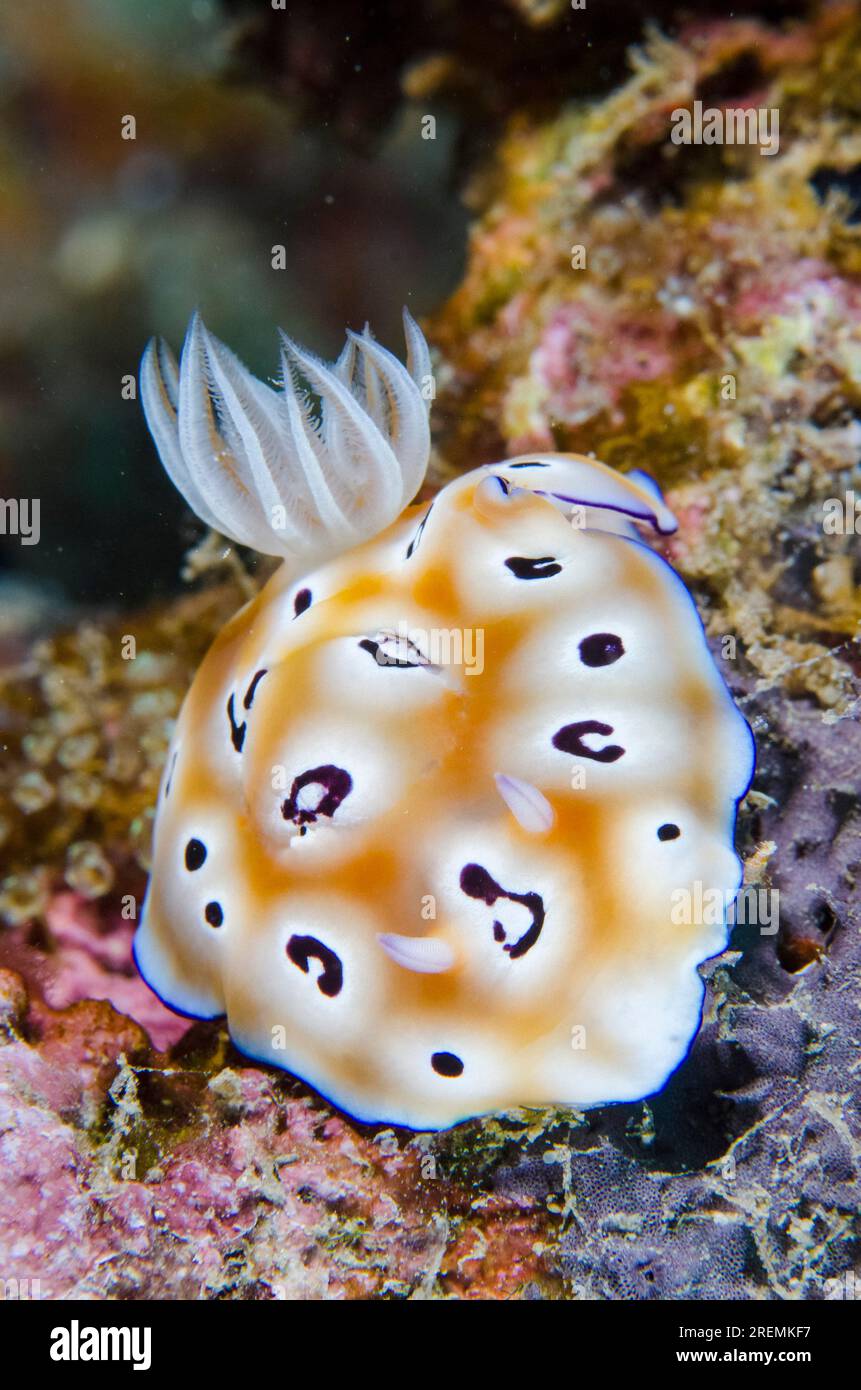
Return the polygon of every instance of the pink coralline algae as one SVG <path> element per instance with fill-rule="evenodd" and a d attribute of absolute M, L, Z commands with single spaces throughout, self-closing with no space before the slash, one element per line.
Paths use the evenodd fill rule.
<path fill-rule="evenodd" d="M 23 929 L 9 929 L 4 933 L 0 959 L 17 963 L 39 983 L 45 1001 L 52 1009 L 63 1009 L 82 1000 L 104 1000 L 145 1028 L 155 1047 L 166 1047 L 177 1041 L 187 1029 L 188 1022 L 163 1006 L 143 984 L 132 962 L 131 947 L 134 925 L 112 912 L 104 922 L 97 907 L 73 892 L 61 891 L 53 895 L 45 912 L 45 922 L 51 938 L 51 950 L 43 956 L 28 945 Z"/>
<path fill-rule="evenodd" d="M 594 292 L 557 311 L 551 319 L 533 356 L 532 369 L 536 378 L 547 389 L 545 412 L 549 421 L 559 418 L 576 425 L 605 410 L 617 425 L 625 418 L 617 407 L 623 390 L 634 382 L 655 380 L 669 372 L 675 361 L 674 336 L 677 332 L 677 322 L 666 310 L 636 318 L 621 315 L 613 302 Z M 552 427 L 525 440 L 513 440 L 514 447 L 553 447 Z"/>

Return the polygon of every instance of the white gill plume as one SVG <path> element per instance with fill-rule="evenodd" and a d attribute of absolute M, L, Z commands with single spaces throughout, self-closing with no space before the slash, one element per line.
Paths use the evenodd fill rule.
<path fill-rule="evenodd" d="M 407 366 L 375 341 L 367 327 L 362 335 L 350 332 L 338 361 L 329 366 L 282 334 L 280 390 L 258 381 L 225 345 L 207 330 L 198 313 L 191 318 L 179 365 L 164 340 L 150 340 L 141 363 L 141 398 L 147 422 L 166 471 L 191 508 L 215 531 L 263 553 L 285 557 L 300 572 L 372 537 L 388 526 L 415 497 L 426 472 L 430 446 L 428 415 L 431 367 L 427 343 L 407 310 L 403 312 Z"/>

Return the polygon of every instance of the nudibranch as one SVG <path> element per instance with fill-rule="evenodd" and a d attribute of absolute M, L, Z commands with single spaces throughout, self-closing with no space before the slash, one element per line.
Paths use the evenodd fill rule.
<path fill-rule="evenodd" d="M 531 454 L 478 468 L 443 487 L 430 504 L 411 505 L 428 466 L 431 365 L 423 335 L 406 312 L 407 367 L 366 332 L 351 334 L 333 366 L 284 339 L 279 389 L 260 382 L 194 317 L 178 366 L 165 344 L 151 343 L 142 362 L 142 403 L 166 471 L 199 517 L 228 538 L 284 560 L 262 591 L 229 622 L 204 661 L 181 710 L 169 753 L 156 816 L 153 872 L 134 948 L 140 972 L 168 1006 L 195 1017 L 224 1016 L 241 1051 L 298 1075 L 355 1118 L 434 1130 L 486 1112 L 564 1102 L 585 1108 L 656 1093 L 684 1057 L 699 1026 L 704 988 L 697 966 L 726 946 L 727 922 L 699 921 L 695 905 L 713 888 L 731 902 L 741 878 L 732 842 L 737 805 L 752 776 L 752 736 L 711 658 L 694 602 L 679 577 L 640 533 L 671 534 L 677 523 L 646 473 L 622 474 L 581 455 Z"/>

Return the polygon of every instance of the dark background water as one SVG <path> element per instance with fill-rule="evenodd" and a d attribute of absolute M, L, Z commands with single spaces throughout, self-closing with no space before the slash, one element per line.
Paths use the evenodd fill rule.
<path fill-rule="evenodd" d="M 226 78 L 235 30 L 215 4 L 80 2 L 19 7 L 5 16 L 0 105 L 2 205 L 0 213 L 0 496 L 41 499 L 41 540 L 37 546 L 0 538 L 6 601 L 50 595 L 57 604 L 134 603 L 178 585 L 181 557 L 197 530 L 160 467 L 137 400 L 124 399 L 123 377 L 135 372 L 148 336 L 160 331 L 178 352 L 193 307 L 262 376 L 278 371 L 277 325 L 328 357 L 339 351 L 345 325 L 361 327 L 367 318 L 386 343 L 399 348 L 401 304 L 418 314 L 431 310 L 457 281 L 464 253 L 466 212 L 448 184 L 453 125 L 442 118 L 435 141 L 421 141 L 417 113 L 404 109 L 366 155 L 322 125 L 297 125 L 287 103 Z M 287 270 L 270 267 L 274 245 L 286 247 Z M 121 138 L 125 115 L 135 116 L 136 139 Z"/>

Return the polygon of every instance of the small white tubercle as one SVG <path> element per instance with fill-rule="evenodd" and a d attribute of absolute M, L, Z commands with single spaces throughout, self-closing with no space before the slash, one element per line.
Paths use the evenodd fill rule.
<path fill-rule="evenodd" d="M 388 956 L 397 964 L 416 973 L 437 974 L 451 969 L 455 962 L 455 954 L 451 946 L 438 938 L 416 937 L 393 933 L 378 934 L 379 943 Z"/>
<path fill-rule="evenodd" d="M 496 786 L 504 801 L 523 829 L 530 833 L 545 833 L 551 829 L 555 821 L 555 812 L 547 799 L 537 787 L 523 780 L 503 774 L 496 773 L 495 778 Z"/>

